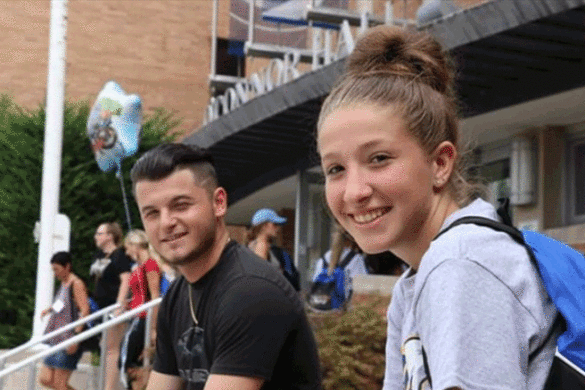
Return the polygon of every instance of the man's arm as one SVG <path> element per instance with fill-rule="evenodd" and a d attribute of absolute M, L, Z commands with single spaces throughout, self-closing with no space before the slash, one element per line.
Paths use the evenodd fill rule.
<path fill-rule="evenodd" d="M 151 371 L 147 387 L 147 390 L 182 390 L 184 387 L 184 382 L 180 377 L 176 376 L 168 375 L 160 373 L 155 371 Z"/>
<path fill-rule="evenodd" d="M 234 389 L 243 390 L 258 390 L 262 387 L 264 380 L 260 378 L 256 378 L 239 376 L 227 375 L 213 374 L 209 376 L 205 385 L 204 390 L 230 390 Z M 147 390 L 151 390 L 149 387 Z"/>

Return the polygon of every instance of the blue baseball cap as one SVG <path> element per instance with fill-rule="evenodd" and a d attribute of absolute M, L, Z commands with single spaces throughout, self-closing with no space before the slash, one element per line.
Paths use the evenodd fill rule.
<path fill-rule="evenodd" d="M 279 216 L 274 210 L 267 208 L 263 208 L 265 209 L 260 209 L 255 212 L 251 220 L 251 226 L 257 226 L 266 222 L 271 222 L 278 225 L 286 224 L 287 218 Z"/>

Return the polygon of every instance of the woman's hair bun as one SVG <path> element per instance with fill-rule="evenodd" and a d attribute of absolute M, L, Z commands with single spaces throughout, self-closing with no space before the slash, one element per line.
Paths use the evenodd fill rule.
<path fill-rule="evenodd" d="M 359 77 L 376 76 L 399 76 L 415 79 L 430 86 L 441 93 L 447 93 L 451 89 L 453 77 L 453 67 L 446 53 L 444 53 L 439 43 L 426 33 L 407 30 L 392 26 L 377 26 L 366 31 L 356 44 L 354 50 L 348 58 L 346 64 L 346 72 Z"/>

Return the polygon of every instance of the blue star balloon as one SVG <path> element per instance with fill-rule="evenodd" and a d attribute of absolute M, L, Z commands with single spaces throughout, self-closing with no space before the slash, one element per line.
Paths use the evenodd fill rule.
<path fill-rule="evenodd" d="M 134 154 L 138 148 L 140 137 L 142 114 L 142 104 L 139 95 L 127 95 L 115 81 L 108 81 L 98 95 L 97 99 L 90 112 L 87 125 L 87 132 L 98 166 L 102 171 L 107 172 L 115 168 L 119 171 L 123 159 Z"/>

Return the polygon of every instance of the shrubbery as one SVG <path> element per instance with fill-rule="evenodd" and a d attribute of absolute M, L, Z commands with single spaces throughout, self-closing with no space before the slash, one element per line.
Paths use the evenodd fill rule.
<path fill-rule="evenodd" d="M 33 229 L 36 221 L 40 219 L 40 210 L 45 112 L 42 107 L 35 110 L 25 110 L 15 105 L 9 97 L 0 95 L 0 306 L 0 348 L 9 348 L 25 342 L 30 336 L 34 306 L 38 248 L 33 239 Z M 67 215 L 71 221 L 71 250 L 74 261 L 74 272 L 87 279 L 91 256 L 95 249 L 93 239 L 94 229 L 103 221 L 118 220 L 126 231 L 127 227 L 120 184 L 114 173 L 102 173 L 97 166 L 86 135 L 86 124 L 89 111 L 89 103 L 66 104 L 64 120 L 60 204 L 59 212 Z M 137 155 L 123 161 L 124 178 L 131 208 L 133 228 L 141 226 L 137 210 L 129 190 L 129 169 L 142 153 L 163 141 L 171 141 L 174 137 L 170 134 L 180 122 L 171 114 L 162 109 L 144 118 L 141 144 Z"/>
<path fill-rule="evenodd" d="M 378 390 L 382 387 L 384 372 L 386 329 L 386 321 L 383 314 L 388 304 L 388 298 L 376 296 L 369 296 L 355 301 L 353 309 L 344 313 L 321 316 L 310 315 L 310 318 L 315 330 L 323 373 L 323 390 L 334 390 L 358 389 L 363 390 L 374 389 Z"/>

